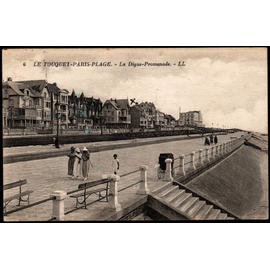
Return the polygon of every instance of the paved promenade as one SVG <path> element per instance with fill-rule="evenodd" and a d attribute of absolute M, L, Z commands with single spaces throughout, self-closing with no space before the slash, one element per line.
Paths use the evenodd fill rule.
<path fill-rule="evenodd" d="M 159 154 L 163 152 L 173 152 L 176 158 L 181 154 L 186 154 L 204 147 L 202 137 L 197 139 L 168 142 L 157 144 L 153 144 L 129 148 L 125 148 L 92 153 L 91 158 L 94 168 L 90 168 L 90 175 L 89 180 L 95 180 L 100 179 L 103 174 L 110 174 L 112 157 L 114 153 L 118 154 L 120 162 L 120 175 L 137 169 L 141 165 L 149 165 L 148 177 L 151 182 L 156 183 L 156 177 L 158 158 Z M 28 183 L 27 188 L 34 190 L 34 192 L 31 196 L 31 202 L 37 201 L 48 197 L 53 191 L 58 190 L 70 191 L 77 188 L 78 184 L 82 183 L 82 180 L 72 179 L 67 176 L 67 164 L 68 158 L 64 156 L 52 158 L 14 163 L 4 165 L 4 184 L 12 182 L 21 179 L 27 179 Z M 48 220 L 51 216 L 51 202 L 9 215 L 6 220 Z M 119 187 L 120 189 L 132 183 L 136 182 L 139 178 L 139 172 L 120 179 Z M 231 136 L 235 136 L 240 137 L 242 133 L 238 133 L 219 136 L 219 142 L 228 141 Z M 68 199 L 66 205 L 66 209 L 70 209 L 74 208 L 74 200 Z M 84 216 L 86 210 L 80 210 L 77 212 Z M 15 202 L 8 207 L 13 210 Z M 96 203 L 102 205 L 102 207 L 107 207 L 105 203 Z M 75 218 L 80 219 L 77 213 Z M 126 192 L 133 192 L 131 189 Z"/>
<path fill-rule="evenodd" d="M 88 143 L 78 143 L 61 145 L 60 149 L 56 149 L 53 144 L 49 145 L 37 145 L 27 146 L 11 147 L 7 147 L 3 148 L 3 154 L 4 158 L 7 157 L 22 155 L 40 154 L 51 153 L 63 153 L 69 151 L 70 147 L 73 146 L 81 148 L 85 146 L 93 150 L 98 149 L 101 147 L 111 147 L 115 146 L 116 148 L 120 146 L 131 146 L 142 143 L 156 143 L 160 141 L 170 141 L 177 140 L 190 139 L 185 135 L 178 136 L 169 136 L 149 138 L 142 138 L 126 140 L 109 141 L 105 141 Z M 193 138 L 200 137 L 200 135 L 196 134 L 194 135 L 190 135 L 190 138 Z"/>

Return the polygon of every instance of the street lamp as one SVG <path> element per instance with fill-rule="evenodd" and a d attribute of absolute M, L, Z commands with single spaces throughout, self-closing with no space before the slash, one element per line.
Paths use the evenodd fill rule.
<path fill-rule="evenodd" d="M 55 148 L 60 148 L 59 141 L 59 120 L 60 116 L 59 109 L 60 105 L 59 101 L 59 97 L 57 95 L 57 102 L 55 104 L 56 109 L 57 125 L 57 130 L 55 144 Z"/>

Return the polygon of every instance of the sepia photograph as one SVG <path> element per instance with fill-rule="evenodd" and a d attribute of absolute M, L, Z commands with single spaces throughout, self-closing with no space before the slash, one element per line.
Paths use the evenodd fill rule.
<path fill-rule="evenodd" d="M 232 223 L 246 221 L 267 222 L 269 217 L 268 146 L 268 92 L 267 47 L 67 47 L 41 48 L 2 48 L 2 124 L 3 166 L 3 222 L 203 222 L 225 222 Z"/>

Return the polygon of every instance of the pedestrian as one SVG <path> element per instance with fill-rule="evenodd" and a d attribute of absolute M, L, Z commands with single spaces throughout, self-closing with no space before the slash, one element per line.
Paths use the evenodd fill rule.
<path fill-rule="evenodd" d="M 112 164 L 113 174 L 117 175 L 119 171 L 120 167 L 120 163 L 117 157 L 117 154 L 114 154 L 113 157 Z"/>
<path fill-rule="evenodd" d="M 75 152 L 75 148 L 72 146 L 70 149 L 70 153 L 68 155 L 69 158 L 68 163 L 68 175 L 72 177 L 73 179 L 74 177 L 74 170 L 75 156 L 76 156 Z"/>
<path fill-rule="evenodd" d="M 213 135 L 212 133 L 210 136 L 210 144 L 213 144 L 213 139 L 214 141 Z"/>
<path fill-rule="evenodd" d="M 210 141 L 209 141 L 208 137 L 205 137 L 205 140 L 204 145 L 210 145 Z"/>
<path fill-rule="evenodd" d="M 87 148 L 85 146 L 82 151 L 82 164 L 81 164 L 83 180 L 87 180 L 89 172 L 90 166 L 90 165 L 94 166 L 91 163 L 90 158 L 90 154 Z"/>
<path fill-rule="evenodd" d="M 75 172 L 75 176 L 76 178 L 80 177 L 80 169 L 81 159 L 82 157 L 81 152 L 79 148 L 76 148 L 75 151 L 75 160 L 74 164 Z"/>
<path fill-rule="evenodd" d="M 218 139 L 216 134 L 214 138 L 214 143 L 217 144 L 218 143 Z"/>

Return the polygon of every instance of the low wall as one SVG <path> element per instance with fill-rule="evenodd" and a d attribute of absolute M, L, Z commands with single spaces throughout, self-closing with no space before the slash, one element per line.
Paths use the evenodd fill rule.
<path fill-rule="evenodd" d="M 159 137 L 168 136 L 187 135 L 187 130 L 172 130 L 170 131 L 161 131 L 139 132 L 133 132 L 113 134 L 95 135 L 63 135 L 59 136 L 59 140 L 60 144 L 81 143 L 95 142 L 102 141 L 108 141 L 123 140 L 139 138 L 144 138 Z M 13 137 L 3 139 L 3 147 L 27 146 L 30 145 L 46 145 L 53 144 L 53 137 L 56 136 L 51 134 L 47 135 L 35 137 L 21 137 L 17 138 Z M 202 134 L 197 131 L 189 131 L 188 135 L 189 134 Z M 223 131 L 218 134 L 224 133 Z"/>

